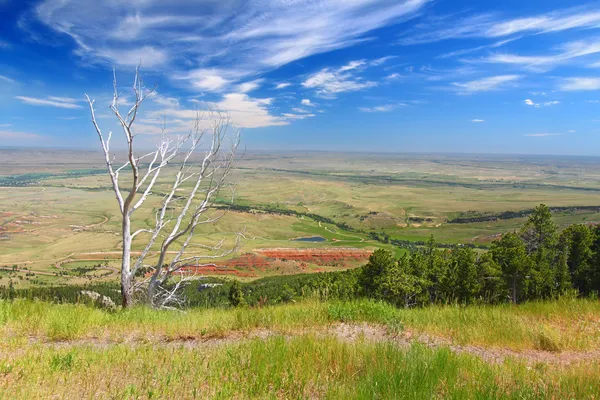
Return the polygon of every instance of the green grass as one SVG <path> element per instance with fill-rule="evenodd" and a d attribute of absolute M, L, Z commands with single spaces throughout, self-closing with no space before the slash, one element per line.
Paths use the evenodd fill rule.
<path fill-rule="evenodd" d="M 59 398 L 119 398 L 138 399 L 161 398 L 271 398 L 291 399 L 312 398 L 347 399 L 439 399 L 504 398 L 508 399 L 595 398 L 600 395 L 600 367 L 596 362 L 564 368 L 541 366 L 530 368 L 516 361 L 494 366 L 472 356 L 455 354 L 447 349 L 431 349 L 418 345 L 405 349 L 389 344 L 372 344 L 364 342 L 345 343 L 335 339 L 308 335 L 292 339 L 278 337 L 203 348 L 187 348 L 183 346 L 119 345 L 103 348 L 81 345 L 68 348 L 54 348 L 36 344 L 24 349 L 4 348 L 0 357 L 0 398 L 28 399 L 52 396 Z"/>
<path fill-rule="evenodd" d="M 37 301 L 16 300 L 12 302 L 0 301 L 0 333 L 14 337 L 39 337 L 54 341 L 90 338 L 106 338 L 117 341 L 130 339 L 147 340 L 159 338 L 168 339 L 222 337 L 233 331 L 250 331 L 256 329 L 269 329 L 279 332 L 293 332 L 303 328 L 313 328 L 339 322 L 382 324 L 393 330 L 407 330 L 443 338 L 452 343 L 523 350 L 568 350 L 579 351 L 600 350 L 600 303 L 594 300 L 574 299 L 562 299 L 554 302 L 533 302 L 521 305 L 477 306 L 466 307 L 452 306 L 417 309 L 398 309 L 385 303 L 366 300 L 322 303 L 317 301 L 307 301 L 277 306 L 247 309 L 193 309 L 183 313 L 159 312 L 141 308 L 108 312 L 83 305 L 53 304 Z"/>
<path fill-rule="evenodd" d="M 598 350 L 600 303 L 591 300 L 563 299 L 553 302 L 534 302 L 517 306 L 456 307 L 452 306 L 409 310 L 397 309 L 385 303 L 364 300 L 360 301 L 323 303 L 312 301 L 263 308 L 191 310 L 184 312 L 162 312 L 141 308 L 109 312 L 83 305 L 57 304 L 26 300 L 0 301 L 0 399 L 65 398 L 109 398 L 122 399 L 179 398 L 388 399 L 489 399 L 599 398 L 600 394 L 600 360 L 573 363 L 568 366 L 559 364 L 527 363 L 511 357 L 500 363 L 492 363 L 469 353 L 456 353 L 444 346 L 432 348 L 416 343 L 405 347 L 394 341 L 373 341 L 361 334 L 352 340 L 334 336 L 330 327 L 340 322 L 387 327 L 388 334 L 419 333 L 448 338 L 448 343 L 472 344 L 484 349 L 494 347 L 528 351 Z M 265 339 L 252 338 L 243 332 L 269 332 Z"/>

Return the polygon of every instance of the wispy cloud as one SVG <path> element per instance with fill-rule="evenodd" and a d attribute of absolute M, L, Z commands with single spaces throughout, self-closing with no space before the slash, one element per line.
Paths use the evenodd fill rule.
<path fill-rule="evenodd" d="M 378 66 L 383 64 L 390 60 L 397 58 L 399 56 L 387 56 L 379 58 L 370 61 L 369 64 L 373 66 Z"/>
<path fill-rule="evenodd" d="M 82 105 L 76 104 L 79 100 L 71 98 L 59 97 L 50 96 L 46 98 L 39 98 L 23 96 L 15 96 L 15 98 L 27 104 L 37 106 L 49 106 L 53 107 L 71 109 L 75 109 L 82 108 Z"/>
<path fill-rule="evenodd" d="M 431 19 L 419 25 L 416 30 L 405 32 L 400 40 L 400 44 L 409 45 L 434 42 L 450 39 L 479 37 L 484 38 L 500 38 L 515 35 L 523 36 L 527 35 L 548 33 L 568 30 L 598 28 L 600 24 L 600 9 L 589 7 L 577 7 L 564 9 L 549 13 L 540 14 L 517 18 L 503 18 L 496 14 L 475 14 L 460 19 L 450 18 L 443 18 Z"/>
<path fill-rule="evenodd" d="M 454 89 L 460 94 L 470 94 L 494 90 L 497 90 L 508 84 L 513 83 L 521 77 L 518 75 L 499 75 L 466 82 L 456 82 L 452 83 Z"/>
<path fill-rule="evenodd" d="M 314 114 L 296 114 L 288 113 L 284 113 L 282 114 L 283 118 L 293 120 L 300 120 L 313 117 L 316 115 Z"/>
<path fill-rule="evenodd" d="M 275 89 L 283 89 L 288 87 L 292 84 L 287 82 L 281 82 L 283 83 L 278 83 L 275 87 Z"/>
<path fill-rule="evenodd" d="M 563 79 L 559 86 L 559 90 L 566 91 L 581 91 L 600 90 L 600 78 L 594 77 L 572 77 Z"/>
<path fill-rule="evenodd" d="M 365 61 L 353 61 L 337 69 L 325 68 L 309 76 L 301 85 L 306 88 L 315 89 L 317 94 L 323 97 L 334 97 L 337 93 L 357 91 L 377 86 L 377 82 L 364 80 L 356 75 L 355 70 L 364 65 Z"/>
<path fill-rule="evenodd" d="M 0 80 L 10 83 L 18 83 L 15 80 L 3 75 L 0 75 Z"/>
<path fill-rule="evenodd" d="M 472 119 L 471 122 L 476 123 L 482 123 L 486 121 L 483 119 Z"/>
<path fill-rule="evenodd" d="M 315 104 L 309 99 L 302 99 L 301 102 L 302 105 L 307 106 L 315 106 Z"/>
<path fill-rule="evenodd" d="M 152 0 L 121 2 L 106 2 L 94 0 L 45 0 L 37 5 L 32 17 L 56 31 L 70 36 L 77 46 L 77 54 L 89 61 L 129 66 L 137 65 L 141 61 L 144 67 L 170 71 L 172 76 L 188 80 L 199 90 L 221 90 L 229 83 L 237 84 L 247 78 L 309 56 L 350 46 L 369 39 L 369 32 L 413 17 L 431 0 L 358 0 L 350 2 L 343 0 L 246 2 L 242 5 L 230 2 L 212 2 L 201 7 L 197 3 L 181 0 L 170 1 Z M 226 65 L 225 70 L 212 74 L 210 78 L 202 78 L 213 65 Z"/>
<path fill-rule="evenodd" d="M 307 110 L 299 107 L 293 107 L 292 110 L 293 111 L 297 113 L 309 113 L 311 112 Z"/>
<path fill-rule="evenodd" d="M 247 93 L 255 90 L 258 89 L 263 81 L 263 79 L 258 79 L 251 81 L 242 83 L 237 86 L 237 91 L 241 92 L 242 93 Z"/>
<path fill-rule="evenodd" d="M 560 101 L 554 100 L 555 101 L 550 101 L 539 103 L 537 103 L 530 99 L 525 99 L 524 102 L 525 105 L 531 106 L 535 108 L 546 107 L 560 104 Z"/>
<path fill-rule="evenodd" d="M 204 68 L 200 68 L 179 74 L 174 74 L 173 77 L 176 81 L 182 81 L 194 90 L 214 92 L 223 90 L 233 81 L 242 77 L 239 73 L 233 74 L 229 71 L 213 68 L 208 69 Z"/>
<path fill-rule="evenodd" d="M 532 133 L 530 134 L 526 134 L 523 136 L 532 137 L 541 137 L 556 136 L 560 136 L 563 134 L 561 133 Z"/>
<path fill-rule="evenodd" d="M 158 92 L 154 92 L 150 98 L 153 102 L 160 106 L 165 107 L 179 107 L 180 103 L 178 99 L 173 97 L 167 97 L 162 95 Z"/>
<path fill-rule="evenodd" d="M 359 110 L 363 112 L 371 113 L 382 112 L 389 112 L 403 106 L 407 105 L 402 103 L 398 103 L 396 104 L 390 104 L 372 107 L 359 107 Z"/>
<path fill-rule="evenodd" d="M 589 40 L 569 42 L 557 47 L 558 52 L 550 55 L 522 55 L 501 53 L 492 55 L 476 60 L 469 60 L 472 62 L 480 62 L 500 64 L 506 64 L 519 65 L 534 71 L 544 72 L 554 67 L 559 64 L 566 63 L 574 59 L 600 53 L 600 38 L 595 38 Z"/>

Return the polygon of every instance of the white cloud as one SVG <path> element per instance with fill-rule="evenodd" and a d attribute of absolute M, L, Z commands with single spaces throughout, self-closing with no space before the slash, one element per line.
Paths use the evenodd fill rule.
<path fill-rule="evenodd" d="M 539 34 L 577 29 L 588 29 L 600 27 L 600 11 L 590 8 L 576 7 L 543 14 L 511 19 L 502 19 L 493 14 L 476 14 L 458 20 L 451 18 L 432 18 L 419 25 L 416 32 L 412 31 L 406 33 L 400 41 L 401 44 L 408 45 L 440 41 L 449 39 L 478 37 L 485 38 L 499 38 L 514 35 L 524 35 Z"/>
<path fill-rule="evenodd" d="M 326 97 L 333 97 L 336 93 L 356 91 L 377 86 L 376 82 L 364 80 L 354 74 L 356 69 L 365 64 L 365 61 L 354 61 L 337 69 L 333 69 L 325 68 L 309 76 L 302 84 L 302 87 L 314 89 L 319 96 Z"/>
<path fill-rule="evenodd" d="M 237 91 L 243 93 L 247 93 L 257 89 L 263 81 L 263 79 L 258 79 L 251 81 L 242 83 L 237 86 Z"/>
<path fill-rule="evenodd" d="M 290 86 L 291 84 L 287 82 L 283 82 L 278 84 L 275 86 L 275 89 L 283 89 Z"/>
<path fill-rule="evenodd" d="M 401 78 L 401 75 L 397 73 L 394 73 L 387 75 L 385 79 L 390 80 L 395 80 Z"/>
<path fill-rule="evenodd" d="M 576 133 L 576 130 L 569 130 L 568 133 Z"/>
<path fill-rule="evenodd" d="M 233 124 L 241 128 L 253 128 L 285 125 L 289 124 L 286 118 L 275 116 L 271 114 L 268 108 L 272 102 L 273 98 L 251 98 L 245 93 L 230 93 L 224 95 L 220 101 L 212 103 L 204 102 L 197 102 L 199 111 L 221 110 L 227 113 Z M 159 123 L 163 117 L 173 118 L 176 122 L 171 119 L 171 123 L 176 123 L 174 129 L 178 129 L 181 131 L 188 129 L 190 123 L 196 118 L 198 109 L 186 109 L 179 107 L 171 107 L 163 109 L 152 111 L 146 114 L 150 118 L 144 122 L 155 123 Z M 160 131 L 154 128 L 142 127 L 138 126 L 138 129 L 145 128 L 145 133 L 159 133 Z"/>
<path fill-rule="evenodd" d="M 15 80 L 3 75 L 0 75 L 0 80 L 2 80 L 9 83 L 18 83 Z"/>
<path fill-rule="evenodd" d="M 292 110 L 293 111 L 297 113 L 308 113 L 311 112 L 307 110 L 302 108 L 297 107 L 293 107 Z"/>
<path fill-rule="evenodd" d="M 577 91 L 596 90 L 600 90 L 600 78 L 594 77 L 573 77 L 569 78 L 565 78 L 559 86 L 559 89 L 563 91 Z"/>
<path fill-rule="evenodd" d="M 161 66 L 167 63 L 169 56 L 168 52 L 165 50 L 156 48 L 152 46 L 144 46 L 140 48 L 126 49 L 99 49 L 89 55 L 85 50 L 80 49 L 77 53 L 85 57 L 99 57 L 110 61 L 111 62 L 128 67 L 135 67 L 139 65 L 145 68 L 153 68 Z"/>
<path fill-rule="evenodd" d="M 179 107 L 180 104 L 178 99 L 171 97 L 166 97 L 161 95 L 157 92 L 154 92 L 150 98 L 151 98 L 153 102 L 161 106 L 166 107 Z"/>
<path fill-rule="evenodd" d="M 378 66 L 383 64 L 392 59 L 398 58 L 396 57 L 398 56 L 383 56 L 385 57 L 378 58 L 370 61 L 369 64 L 373 66 Z"/>
<path fill-rule="evenodd" d="M 365 65 L 367 63 L 363 60 L 359 60 L 355 61 L 352 61 L 350 62 L 346 65 L 339 68 L 340 73 L 341 72 L 348 71 L 356 69 Z"/>
<path fill-rule="evenodd" d="M 531 106 L 535 108 L 546 107 L 554 105 L 560 104 L 560 101 L 555 100 L 553 101 L 549 101 L 542 103 L 535 103 L 533 100 L 529 99 L 525 99 L 524 102 L 526 105 Z"/>
<path fill-rule="evenodd" d="M 559 133 L 534 133 L 532 134 L 526 134 L 523 136 L 532 137 L 540 137 L 555 136 L 559 136 L 563 134 Z"/>
<path fill-rule="evenodd" d="M 559 64 L 566 63 L 573 59 L 595 54 L 600 53 L 600 39 L 595 38 L 587 41 L 575 41 L 566 43 L 558 47 L 559 52 L 551 55 L 545 55 L 527 56 L 512 54 L 493 54 L 479 60 L 471 60 L 472 63 L 477 61 L 489 63 L 506 64 L 520 65 L 531 70 L 543 72 L 550 69 Z"/>
<path fill-rule="evenodd" d="M 301 102 L 302 105 L 307 106 L 314 106 L 314 104 L 310 101 L 312 100 L 306 99 L 302 99 Z"/>
<path fill-rule="evenodd" d="M 500 89 L 501 87 L 516 81 L 521 77 L 518 75 L 500 75 L 498 76 L 493 76 L 477 80 L 465 82 L 454 82 L 452 84 L 459 94 L 469 94 Z"/>
<path fill-rule="evenodd" d="M 43 0 L 36 7 L 30 19 L 35 18 L 55 31 L 70 36 L 77 47 L 77 54 L 92 62 L 107 62 L 118 65 L 133 66 L 141 62 L 145 67 L 169 72 L 173 76 L 189 80 L 199 90 L 220 90 L 232 80 L 234 84 L 256 75 L 306 57 L 346 47 L 367 40 L 369 32 L 414 17 L 430 0 L 373 0 L 263 1 L 246 2 L 232 1 L 212 1 L 202 3 L 180 0 L 165 1 L 157 0 L 107 1 L 89 0 Z M 213 65 L 226 65 L 225 70 L 206 79 L 188 73 L 190 69 L 204 69 Z"/>
<path fill-rule="evenodd" d="M 55 97 L 51 96 L 44 99 L 22 96 L 15 96 L 16 99 L 20 100 L 25 103 L 30 105 L 41 106 L 49 106 L 61 108 L 72 109 L 82 108 L 82 106 L 75 103 L 78 101 L 77 99 L 60 97 Z"/>
<path fill-rule="evenodd" d="M 217 69 L 195 69 L 181 75 L 175 75 L 173 79 L 181 80 L 190 85 L 192 89 L 203 91 L 220 91 L 225 89 L 230 84 L 231 80 L 223 76 L 228 72 Z"/>
<path fill-rule="evenodd" d="M 476 123 L 482 123 L 486 121 L 483 119 L 474 119 L 472 120 L 471 121 L 471 122 Z"/>
<path fill-rule="evenodd" d="M 287 113 L 283 113 L 282 115 L 285 119 L 296 120 L 300 120 L 313 117 L 316 115 L 314 114 L 297 114 Z"/>
<path fill-rule="evenodd" d="M 399 104 L 389 104 L 380 106 L 370 107 L 359 107 L 359 110 L 363 112 L 373 113 L 380 112 L 388 112 L 392 111 L 396 108 L 407 105 L 402 103 L 397 103 Z"/>

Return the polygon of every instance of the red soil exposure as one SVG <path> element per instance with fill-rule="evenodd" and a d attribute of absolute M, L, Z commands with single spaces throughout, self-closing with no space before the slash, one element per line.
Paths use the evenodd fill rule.
<path fill-rule="evenodd" d="M 307 263 L 311 263 L 322 266 L 343 265 L 350 261 L 356 261 L 368 259 L 372 251 L 353 248 L 341 248 L 319 249 L 310 248 L 306 249 L 284 248 L 273 248 L 269 249 L 259 249 L 255 250 L 258 254 L 268 258 L 272 258 L 286 260 L 301 261 Z"/>
<path fill-rule="evenodd" d="M 252 272 L 246 272 L 240 271 L 226 267 L 216 265 L 214 266 L 188 266 L 182 267 L 179 271 L 180 273 L 188 275 L 232 275 L 242 277 L 257 277 L 257 275 Z"/>
<path fill-rule="evenodd" d="M 254 253 L 249 253 L 209 266 L 186 266 L 179 270 L 185 274 L 212 275 L 233 275 L 243 277 L 256 277 L 255 271 L 267 272 L 272 271 L 277 271 L 289 273 L 300 273 L 306 271 L 309 263 L 321 266 L 336 266 L 347 267 L 349 263 L 365 260 L 371 255 L 371 251 L 352 248 L 317 249 L 273 248 L 271 249 L 259 249 Z M 323 270 L 319 269 L 312 272 L 319 272 Z"/>

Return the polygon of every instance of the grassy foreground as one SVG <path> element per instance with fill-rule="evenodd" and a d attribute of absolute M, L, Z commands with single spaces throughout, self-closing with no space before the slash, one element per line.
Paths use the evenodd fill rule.
<path fill-rule="evenodd" d="M 514 350 L 585 351 L 600 350 L 600 303 L 596 300 L 563 298 L 555 301 L 526 303 L 521 305 L 473 306 L 436 306 L 414 309 L 398 309 L 386 303 L 367 300 L 340 302 L 307 301 L 263 308 L 193 309 L 183 312 L 155 311 L 143 307 L 109 312 L 79 304 L 55 304 L 38 301 L 16 300 L 12 302 L 0 300 L 0 333 L 4 339 L 9 335 L 12 339 L 35 337 L 53 341 L 99 338 L 120 342 L 131 340 L 170 340 L 182 338 L 208 338 L 223 337 L 234 331 L 249 331 L 255 329 L 271 329 L 285 334 L 304 328 L 322 327 L 337 322 L 364 322 L 384 325 L 394 330 L 404 329 L 444 338 L 455 344 L 506 348 Z"/>
<path fill-rule="evenodd" d="M 565 366 L 539 363 L 532 365 L 511 358 L 495 365 L 473 355 L 453 352 L 448 347 L 430 348 L 416 343 L 405 348 L 389 341 L 374 342 L 362 336 L 351 341 L 315 334 L 319 329 L 340 322 L 382 325 L 392 332 L 408 331 L 443 337 L 454 343 L 528 351 L 549 350 L 559 355 L 561 350 L 594 351 L 600 349 L 600 303 L 590 300 L 563 299 L 555 302 L 536 302 L 518 306 L 476 307 L 436 307 L 403 311 L 382 303 L 363 301 L 326 303 L 308 302 L 256 309 L 193 310 L 183 313 L 157 312 L 141 308 L 111 313 L 81 305 L 61 305 L 32 301 L 0 301 L 0 399 L 67 398 L 366 398 L 600 398 L 600 361 L 589 361 Z M 272 332 L 267 338 L 242 339 L 234 333 L 261 330 Z M 189 344 L 209 338 L 230 338 L 210 345 Z"/>

